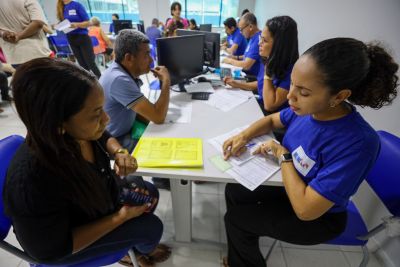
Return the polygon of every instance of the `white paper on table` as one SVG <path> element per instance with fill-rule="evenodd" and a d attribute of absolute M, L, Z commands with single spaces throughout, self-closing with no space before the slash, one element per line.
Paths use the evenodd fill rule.
<path fill-rule="evenodd" d="M 165 119 L 165 123 L 190 123 L 191 121 L 192 109 L 192 102 L 176 101 L 172 102 L 174 103 L 170 102 L 166 118 Z"/>
<path fill-rule="evenodd" d="M 67 19 L 66 19 L 62 21 L 53 27 L 55 28 L 55 29 L 59 31 L 63 31 L 64 33 L 68 33 L 76 29 L 72 28 L 71 29 L 71 24 L 69 20 Z"/>
<path fill-rule="evenodd" d="M 219 89 L 214 92 L 214 94 L 210 95 L 208 100 L 206 103 L 209 105 L 221 110 L 225 112 L 229 111 L 244 103 L 250 99 L 254 95 L 250 92 L 248 92 L 241 90 L 235 90 Z"/>
<path fill-rule="evenodd" d="M 249 143 L 250 144 L 254 144 L 252 147 L 247 149 L 244 153 L 237 157 L 229 157 L 228 162 L 235 166 L 239 166 L 256 157 L 252 153 L 257 149 L 260 144 L 268 140 L 272 139 L 272 137 L 268 135 L 263 135 L 258 137 L 251 139 Z M 208 142 L 212 145 L 213 145 L 222 155 L 223 151 L 222 147 L 224 142 L 231 137 L 238 134 L 247 128 L 249 126 L 245 126 L 243 127 L 237 128 L 229 132 L 213 138 L 208 140 Z"/>
<path fill-rule="evenodd" d="M 227 170 L 226 173 L 233 177 L 234 179 L 247 188 L 252 191 L 255 189 L 267 180 L 275 173 L 280 169 L 279 165 L 274 160 L 268 159 L 261 155 L 257 155 L 257 156 L 243 164 L 239 166 L 235 166 L 232 168 Z"/>
<path fill-rule="evenodd" d="M 236 66 L 229 64 L 221 62 L 220 63 L 220 68 L 227 68 L 231 69 L 232 72 L 236 70 L 240 70 L 240 71 L 244 68 Z"/>

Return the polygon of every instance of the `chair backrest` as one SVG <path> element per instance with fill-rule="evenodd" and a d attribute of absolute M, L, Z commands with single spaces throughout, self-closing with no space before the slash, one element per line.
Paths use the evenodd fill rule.
<path fill-rule="evenodd" d="M 385 131 L 378 131 L 379 139 L 380 137 L 381 147 L 377 160 L 373 168 L 366 179 L 368 183 L 388 209 L 394 216 L 400 216 L 400 138 Z"/>
<path fill-rule="evenodd" d="M 50 41 L 53 45 L 57 53 L 57 54 L 61 54 L 65 55 L 72 54 L 72 51 L 69 44 L 67 37 L 63 32 L 57 31 L 57 35 L 51 35 L 48 37 Z"/>
<path fill-rule="evenodd" d="M 7 170 L 10 162 L 16 151 L 19 146 L 23 143 L 24 139 L 22 136 L 13 135 L 1 140 L 0 141 L 0 192 L 3 192 L 3 188 Z M 3 201 L 1 197 L 0 204 L 0 240 L 2 240 L 6 237 L 11 226 L 11 222 L 9 218 L 4 213 Z"/>
<path fill-rule="evenodd" d="M 99 43 L 98 39 L 94 36 L 90 36 L 90 37 L 92 41 L 93 47 L 100 45 L 99 44 Z"/>

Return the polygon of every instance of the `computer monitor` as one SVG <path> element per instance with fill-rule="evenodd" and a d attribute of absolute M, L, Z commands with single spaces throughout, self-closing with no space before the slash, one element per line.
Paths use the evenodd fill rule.
<path fill-rule="evenodd" d="M 136 24 L 137 30 L 143 33 L 145 33 L 145 30 L 144 25 L 139 23 L 140 24 Z"/>
<path fill-rule="evenodd" d="M 200 24 L 199 29 L 201 31 L 211 32 L 212 30 L 212 24 Z"/>
<path fill-rule="evenodd" d="M 199 34 L 197 35 L 163 38 L 156 39 L 157 46 L 158 64 L 167 67 L 170 75 L 171 85 L 179 84 L 180 91 L 185 91 L 184 84 L 190 79 L 203 73 L 204 57 L 203 58 L 204 42 L 204 35 Z"/>
<path fill-rule="evenodd" d="M 114 26 L 114 30 L 115 34 L 118 34 L 120 30 L 127 29 L 132 29 L 132 20 L 116 20 L 113 22 Z"/>
<path fill-rule="evenodd" d="M 201 31 L 195 31 L 179 29 L 177 30 L 177 34 L 178 36 L 182 36 L 195 35 L 202 34 L 205 36 L 204 51 L 204 65 L 210 67 L 215 68 L 219 68 L 220 66 L 220 34 L 218 33 L 207 32 Z"/>

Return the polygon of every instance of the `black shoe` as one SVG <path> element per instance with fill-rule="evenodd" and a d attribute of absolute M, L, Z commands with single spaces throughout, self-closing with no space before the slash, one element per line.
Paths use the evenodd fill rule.
<path fill-rule="evenodd" d="M 7 95 L 6 96 L 2 96 L 2 101 L 13 101 L 13 98 L 11 96 Z"/>
<path fill-rule="evenodd" d="M 163 189 L 170 190 L 170 180 L 166 178 L 161 178 L 153 177 L 152 180 L 155 187 L 159 189 Z"/>

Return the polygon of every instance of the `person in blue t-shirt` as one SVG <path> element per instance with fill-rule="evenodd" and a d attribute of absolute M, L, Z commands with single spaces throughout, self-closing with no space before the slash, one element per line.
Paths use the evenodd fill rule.
<path fill-rule="evenodd" d="M 247 41 L 241 33 L 237 26 L 236 20 L 234 18 L 230 17 L 231 18 L 227 18 L 224 22 L 225 31 L 227 35 L 227 39 L 225 43 L 221 45 L 221 49 L 225 51 L 230 55 L 235 56 L 242 56 L 244 53 L 247 46 Z"/>
<path fill-rule="evenodd" d="M 243 56 L 237 56 L 233 58 L 224 58 L 222 62 L 229 64 L 239 67 L 243 68 L 243 70 L 247 75 L 257 76 L 259 70 L 259 66 L 260 58 L 258 41 L 259 43 L 259 37 L 261 33 L 257 25 L 257 19 L 253 13 L 246 13 L 240 20 L 238 26 L 239 30 L 244 37 L 249 40 L 246 48 L 244 52 Z"/>
<path fill-rule="evenodd" d="M 78 2 L 70 0 L 58 0 L 57 5 L 57 18 L 61 21 L 68 19 L 71 23 L 71 27 L 76 29 L 67 34 L 67 38 L 74 55 L 78 62 L 80 66 L 89 71 L 91 71 L 100 79 L 101 73 L 97 66 L 95 62 L 95 54 L 94 54 L 92 41 L 88 34 L 88 29 L 87 29 L 90 25 L 89 17 L 83 5 Z"/>
<path fill-rule="evenodd" d="M 252 91 L 257 90 L 259 97 L 259 103 L 265 114 L 275 112 L 287 107 L 287 95 L 290 88 L 290 77 L 293 66 L 299 56 L 298 49 L 298 41 L 297 24 L 290 16 L 278 16 L 268 20 L 260 36 L 259 43 L 259 54 L 262 59 L 257 77 L 257 81 L 249 82 L 243 82 L 237 81 L 230 77 L 225 77 L 224 82 L 234 88 L 238 88 Z M 267 67 L 265 71 L 265 66 Z"/>
<path fill-rule="evenodd" d="M 261 119 L 237 135 L 225 141 L 223 147 L 225 159 L 239 155 L 245 150 L 245 146 L 253 137 L 268 133 L 273 129 L 286 127 L 287 131 L 282 145 L 271 140 L 261 144 L 255 152 L 267 156 L 271 155 L 279 160 L 284 187 L 261 186 L 251 192 L 239 184 L 227 184 L 225 193 L 227 206 L 225 221 L 228 244 L 228 257 L 225 261 L 225 266 L 265 266 L 265 261 L 259 249 L 258 241 L 260 236 L 267 236 L 290 243 L 308 245 L 323 243 L 340 235 L 346 227 L 347 216 L 346 209 L 349 199 L 356 191 L 375 163 L 380 147 L 380 141 L 375 131 L 362 117 L 353 105 L 367 106 L 376 109 L 391 103 L 397 94 L 398 80 L 397 73 L 399 66 L 385 50 L 377 45 L 369 44 L 350 38 L 333 38 L 321 42 L 308 49 L 295 63 L 291 76 L 291 85 L 288 97 L 290 107 Z"/>
<path fill-rule="evenodd" d="M 109 27 L 109 32 L 110 34 L 115 33 L 114 22 L 118 20 L 119 20 L 119 15 L 115 13 L 113 14 L 112 15 L 112 21 Z"/>

